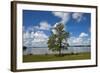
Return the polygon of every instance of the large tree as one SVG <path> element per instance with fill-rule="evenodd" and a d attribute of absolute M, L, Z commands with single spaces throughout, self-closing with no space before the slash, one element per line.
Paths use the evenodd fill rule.
<path fill-rule="evenodd" d="M 60 23 L 54 28 L 56 32 L 56 34 L 52 33 L 53 34 L 49 37 L 48 44 L 49 49 L 53 51 L 58 51 L 60 56 L 62 54 L 61 51 L 63 49 L 68 49 L 68 44 L 67 40 L 69 37 L 69 32 L 65 32 L 64 27 L 65 26 L 61 23 Z"/>

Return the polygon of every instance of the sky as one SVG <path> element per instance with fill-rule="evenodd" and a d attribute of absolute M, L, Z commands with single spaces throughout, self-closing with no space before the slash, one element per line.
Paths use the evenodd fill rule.
<path fill-rule="evenodd" d="M 73 12 L 63 12 L 47 11 L 43 11 L 27 10 L 23 10 L 23 38 L 22 36 L 23 40 L 23 46 L 32 47 L 47 47 L 47 43 L 48 39 L 51 34 L 52 31 L 55 35 L 56 34 L 55 30 L 53 28 L 57 26 L 57 24 L 62 23 L 64 24 L 64 30 L 70 33 L 70 38 L 68 40 L 69 44 L 72 45 L 90 45 L 91 39 L 91 13 L 87 13 Z"/>

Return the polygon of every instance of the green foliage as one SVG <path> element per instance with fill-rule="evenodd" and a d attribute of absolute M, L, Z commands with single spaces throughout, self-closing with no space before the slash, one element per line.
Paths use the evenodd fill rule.
<path fill-rule="evenodd" d="M 67 40 L 69 37 L 69 32 L 65 32 L 64 29 L 64 25 L 60 23 L 60 24 L 57 25 L 54 29 L 56 30 L 56 34 L 51 33 L 53 34 L 49 37 L 48 44 L 49 49 L 53 51 L 59 51 L 59 54 L 61 54 L 61 49 L 67 48 L 65 49 L 67 49 L 68 44 Z M 63 43 L 63 40 L 66 40 L 66 43 Z M 64 47 L 61 45 L 64 44 Z M 65 46 L 66 44 L 66 48 Z"/>
<path fill-rule="evenodd" d="M 56 43 L 57 36 L 54 34 L 52 34 L 49 38 L 48 42 L 48 46 L 50 50 L 55 51 L 59 50 L 56 48 L 59 48 L 59 46 L 57 42 Z"/>

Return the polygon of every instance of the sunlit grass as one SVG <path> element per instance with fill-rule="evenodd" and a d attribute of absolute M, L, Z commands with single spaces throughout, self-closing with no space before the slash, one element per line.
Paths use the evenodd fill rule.
<path fill-rule="evenodd" d="M 90 59 L 91 58 L 91 54 L 88 52 L 84 53 L 82 53 L 72 54 L 74 53 L 70 54 L 64 54 L 63 56 L 53 55 L 24 55 L 23 58 L 23 62 L 33 62 L 46 61 L 56 61 L 69 60 L 79 60 Z"/>

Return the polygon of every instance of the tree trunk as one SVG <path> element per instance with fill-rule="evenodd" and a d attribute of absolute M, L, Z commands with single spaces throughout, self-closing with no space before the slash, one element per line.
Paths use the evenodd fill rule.
<path fill-rule="evenodd" d="M 61 48 L 59 51 L 59 56 L 61 56 Z"/>
<path fill-rule="evenodd" d="M 60 41 L 60 46 L 59 53 L 60 57 L 62 53 L 61 52 L 61 47 L 62 49 L 61 45 L 62 47 L 61 43 L 61 39 Z"/>

